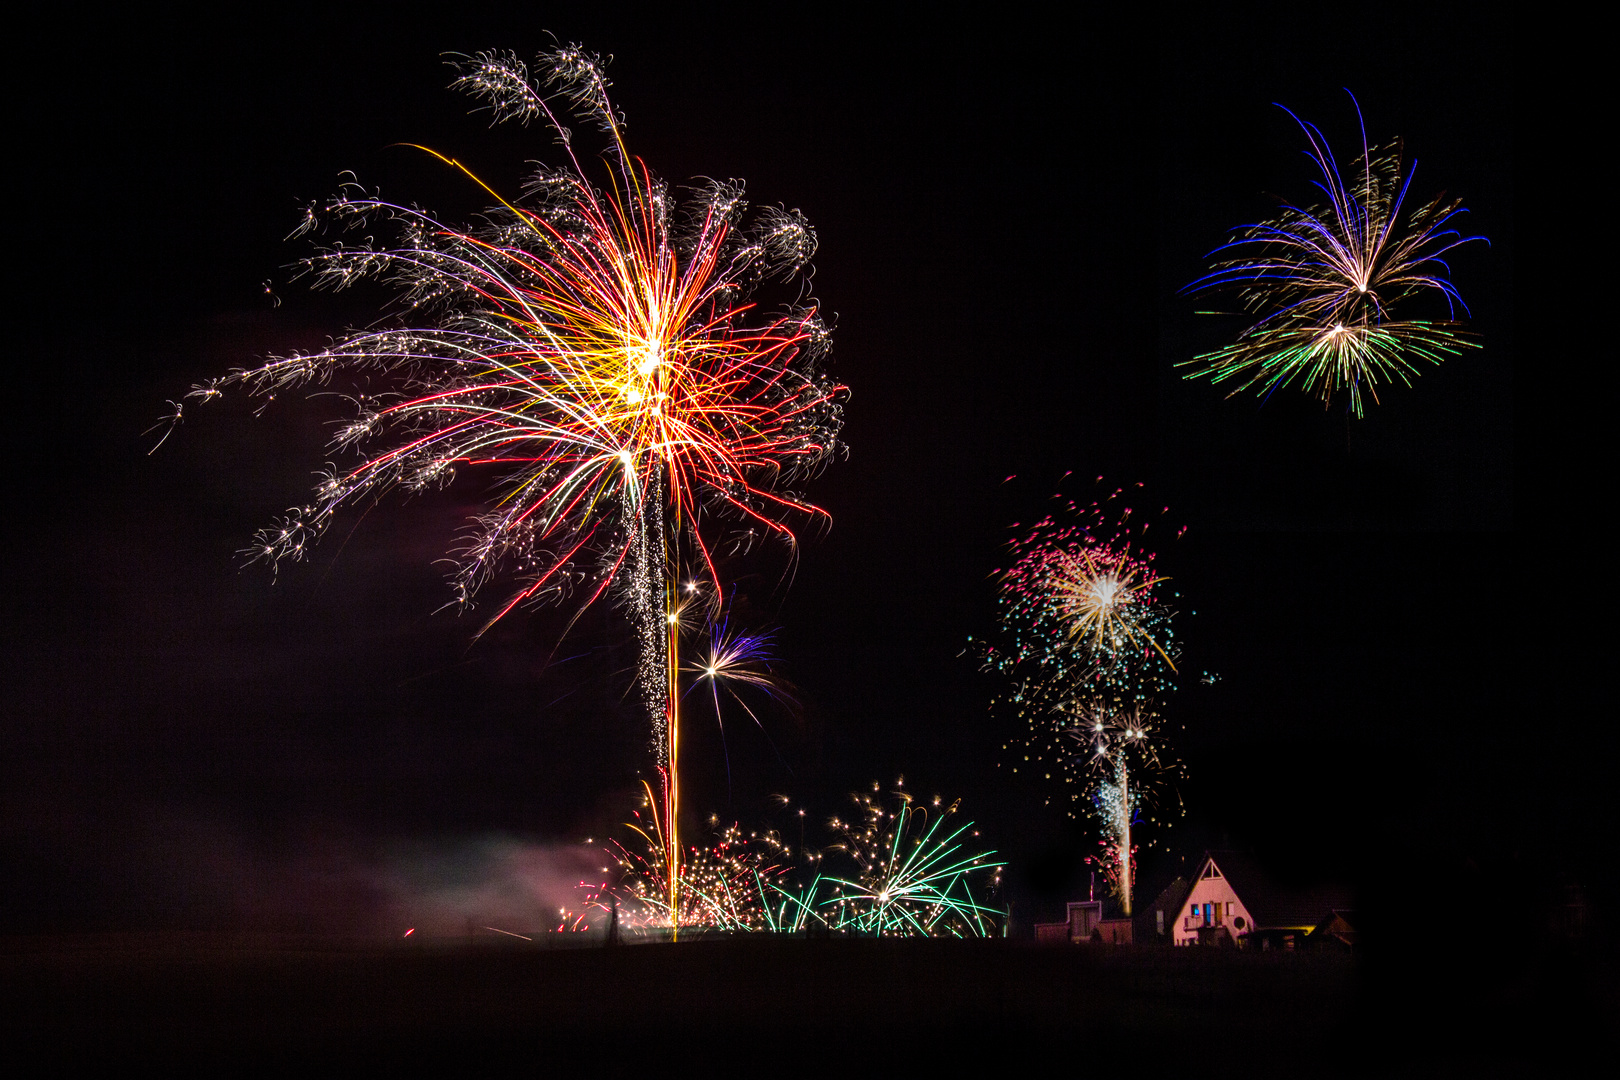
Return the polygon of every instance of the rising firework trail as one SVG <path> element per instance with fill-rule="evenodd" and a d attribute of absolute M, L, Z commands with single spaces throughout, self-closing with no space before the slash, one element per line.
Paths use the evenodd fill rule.
<path fill-rule="evenodd" d="M 631 614 L 642 647 L 636 679 L 651 720 L 662 791 L 668 918 L 680 926 L 678 647 L 683 569 L 721 591 L 716 554 L 772 538 L 793 549 L 797 524 L 826 516 L 792 489 L 838 454 L 843 389 L 822 372 L 830 335 L 806 289 L 816 235 L 799 212 L 764 206 L 749 213 L 740 182 L 707 182 L 676 197 L 627 147 L 600 59 L 573 45 L 541 54 L 533 69 L 510 52 L 455 58 L 455 86 L 483 102 L 495 122 L 540 120 L 554 135 L 567 164 L 538 167 L 519 198 L 505 199 L 456 161 L 426 150 L 496 201 L 478 225 L 460 226 L 351 186 L 307 212 L 299 233 L 338 232 L 361 237 L 357 243 L 330 242 L 301 265 L 318 287 L 338 288 L 377 278 L 397 290 L 391 318 L 377 328 L 350 333 L 324 351 L 276 358 L 195 387 L 186 403 L 211 400 L 236 387 L 266 398 L 288 387 L 341 385 L 355 408 L 331 448 L 348 463 L 325 474 L 312 499 L 257 536 L 249 555 L 272 563 L 301 558 L 344 509 L 388 494 L 440 487 L 466 472 L 495 493 L 453 554 L 452 588 L 461 606 L 497 576 L 511 583 L 479 633 L 523 603 L 577 599 L 580 610 L 614 590 Z M 593 182 L 562 119 L 570 115 L 599 131 L 606 145 L 599 179 Z M 790 305 L 772 313 L 753 301 L 755 291 L 772 282 L 787 289 Z"/>
<path fill-rule="evenodd" d="M 1450 280 L 1449 252 L 1482 237 L 1465 237 L 1452 223 L 1464 208 L 1443 192 L 1412 210 L 1407 199 L 1417 164 L 1405 162 L 1400 140 L 1382 147 L 1369 144 L 1357 104 L 1362 146 L 1347 181 L 1321 130 L 1287 110 L 1305 134 L 1318 178 L 1316 200 L 1302 206 L 1285 202 L 1271 219 L 1240 227 L 1214 253 L 1213 270 L 1182 290 L 1189 293 L 1220 289 L 1235 291 L 1247 313 L 1261 316 L 1230 345 L 1183 362 L 1188 378 L 1207 377 L 1215 384 L 1233 382 L 1232 395 L 1253 388 L 1268 397 L 1275 389 L 1295 384 L 1330 405 L 1335 395 L 1347 394 L 1349 414 L 1363 415 L 1363 389 L 1376 401 L 1378 384 L 1398 381 L 1409 386 L 1421 362 L 1437 363 L 1477 345 L 1457 320 L 1468 309 Z M 1417 296 L 1442 297 L 1446 314 L 1442 319 L 1415 318 L 1403 312 Z"/>
<path fill-rule="evenodd" d="M 1128 916 L 1132 912 L 1136 847 L 1133 837 L 1148 779 L 1165 775 L 1175 764 L 1161 759 L 1161 722 L 1152 701 L 1144 695 L 1130 696 L 1102 693 L 1071 700 L 1068 717 L 1055 719 L 1056 730 L 1074 746 L 1074 752 L 1061 758 L 1066 780 L 1089 784 L 1093 815 L 1101 828 L 1103 853 L 1098 863 Z"/>

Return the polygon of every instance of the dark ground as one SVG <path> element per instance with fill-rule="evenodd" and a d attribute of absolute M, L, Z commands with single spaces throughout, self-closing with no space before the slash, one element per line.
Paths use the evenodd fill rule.
<path fill-rule="evenodd" d="M 519 1065 L 547 1075 L 566 1067 L 611 1076 L 665 1063 L 684 1071 L 706 1060 L 733 1068 L 752 1059 L 788 1074 L 941 1068 L 1052 1066 L 1051 1052 L 1062 1055 L 1058 1074 L 1165 1075 L 1194 1067 L 1200 1075 L 1541 1075 L 1602 1031 L 1597 1013 L 1548 992 L 1553 979 L 1568 990 L 1589 974 L 1573 959 L 1557 972 L 1502 953 L 1470 974 L 1439 950 L 1402 969 L 1409 993 L 1390 995 L 1391 966 L 1380 959 L 1319 952 L 1258 953 L 1211 949 L 1039 947 L 1007 941 L 750 939 L 617 947 L 551 948 L 492 938 L 382 943 L 295 936 L 127 935 L 9 940 L 0 944 L 0 1004 L 13 1048 L 65 1065 L 153 1060 L 200 1068 L 258 1066 L 379 1071 Z"/>

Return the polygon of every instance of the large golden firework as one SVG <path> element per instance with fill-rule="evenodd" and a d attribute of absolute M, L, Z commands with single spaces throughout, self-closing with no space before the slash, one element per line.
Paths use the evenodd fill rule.
<path fill-rule="evenodd" d="M 352 333 L 321 352 L 276 358 L 194 388 L 190 400 L 209 400 L 237 385 L 265 398 L 286 387 L 340 383 L 356 409 L 332 446 L 352 462 L 327 473 L 312 500 L 257 536 L 250 555 L 270 561 L 301 558 L 343 509 L 388 493 L 441 486 L 470 471 L 495 495 L 454 553 L 452 585 L 462 605 L 497 575 L 514 581 L 484 629 L 525 601 L 582 595 L 582 608 L 615 587 L 631 612 L 642 644 L 637 679 L 650 716 L 664 793 L 670 909 L 679 925 L 677 649 L 681 602 L 676 573 L 689 566 L 721 592 L 715 545 L 775 538 L 792 546 L 796 522 L 824 514 L 791 489 L 838 453 L 843 388 L 822 372 L 830 338 L 806 287 L 815 234 L 799 212 L 765 206 L 749 212 L 740 182 L 706 182 L 679 200 L 626 147 L 600 59 L 573 45 L 542 54 L 533 69 L 510 52 L 457 58 L 455 87 L 483 100 L 497 121 L 542 119 L 565 150 L 566 168 L 538 167 L 520 199 L 504 199 L 453 159 L 434 154 L 496 200 L 479 225 L 460 227 L 352 186 L 307 214 L 300 233 L 332 229 L 363 237 L 357 244 L 331 242 L 303 264 L 319 286 L 339 288 L 377 277 L 398 289 L 394 317 L 378 328 Z M 563 99 L 570 114 L 591 123 L 607 137 L 603 183 L 590 181 L 561 116 Z M 788 285 L 787 306 L 769 314 L 752 297 L 769 280 Z"/>

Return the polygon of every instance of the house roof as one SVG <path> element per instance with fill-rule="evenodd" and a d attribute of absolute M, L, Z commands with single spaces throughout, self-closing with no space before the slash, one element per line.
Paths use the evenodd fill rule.
<path fill-rule="evenodd" d="M 1312 936 L 1339 936 L 1348 940 L 1355 936 L 1356 912 L 1336 908 L 1321 917 L 1312 932 Z"/>
<path fill-rule="evenodd" d="M 1315 927 L 1325 914 L 1336 909 L 1347 910 L 1352 907 L 1348 894 L 1342 889 L 1334 887 L 1296 888 L 1277 884 L 1247 852 L 1213 849 L 1199 865 L 1199 875 L 1211 859 L 1256 923 L 1255 930 L 1270 927 Z"/>
<path fill-rule="evenodd" d="M 1177 877 L 1171 881 L 1145 909 L 1150 912 L 1157 909 L 1165 910 L 1173 915 L 1178 912 L 1192 888 L 1191 880 L 1181 877 Z"/>

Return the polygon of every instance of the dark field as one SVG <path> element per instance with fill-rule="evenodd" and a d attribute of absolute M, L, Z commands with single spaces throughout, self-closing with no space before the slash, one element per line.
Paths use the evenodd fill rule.
<path fill-rule="evenodd" d="M 164 938 L 86 939 L 12 951 L 4 960 L 5 1014 L 24 1037 L 67 1058 L 155 1056 L 210 1061 L 420 1062 L 442 1055 L 446 1064 L 502 1056 L 606 1068 L 647 1062 L 663 1053 L 722 1055 L 725 1047 L 781 1055 L 783 1064 L 872 1062 L 871 1052 L 895 1065 L 938 1061 L 941 1054 L 1017 1053 L 1042 1045 L 1066 1045 L 1086 1058 L 1107 1057 L 1118 1039 L 1151 1059 L 1180 1048 L 1263 1041 L 1267 1054 L 1319 1054 L 1341 1041 L 1353 1022 L 1357 973 L 1347 957 L 1297 955 L 1236 955 L 1211 951 L 1039 949 L 1000 942 L 739 940 L 555 950 L 494 942 L 426 942 L 381 948 L 319 941 Z"/>
<path fill-rule="evenodd" d="M 1456 1072 L 1533 1075 L 1534 1019 L 1508 999 L 1484 995 L 1460 1012 L 1446 996 L 1370 984 L 1366 962 L 1343 955 L 1134 948 L 1036 947 L 1007 942 L 752 939 L 565 949 L 488 939 L 383 943 L 308 938 L 134 935 L 0 941 L 0 1001 L 11 1046 L 49 1062 L 124 1065 L 146 1059 L 182 1066 L 453 1072 L 509 1065 L 542 1075 L 564 1070 L 607 1076 L 666 1064 L 725 1070 L 753 1061 L 777 1073 L 868 1075 L 875 1068 L 906 1073 L 925 1066 L 948 1076 L 977 1065 L 1018 1069 L 1026 1061 L 1041 1075 L 1171 1074 L 1196 1066 L 1198 1075 L 1450 1075 Z"/>

